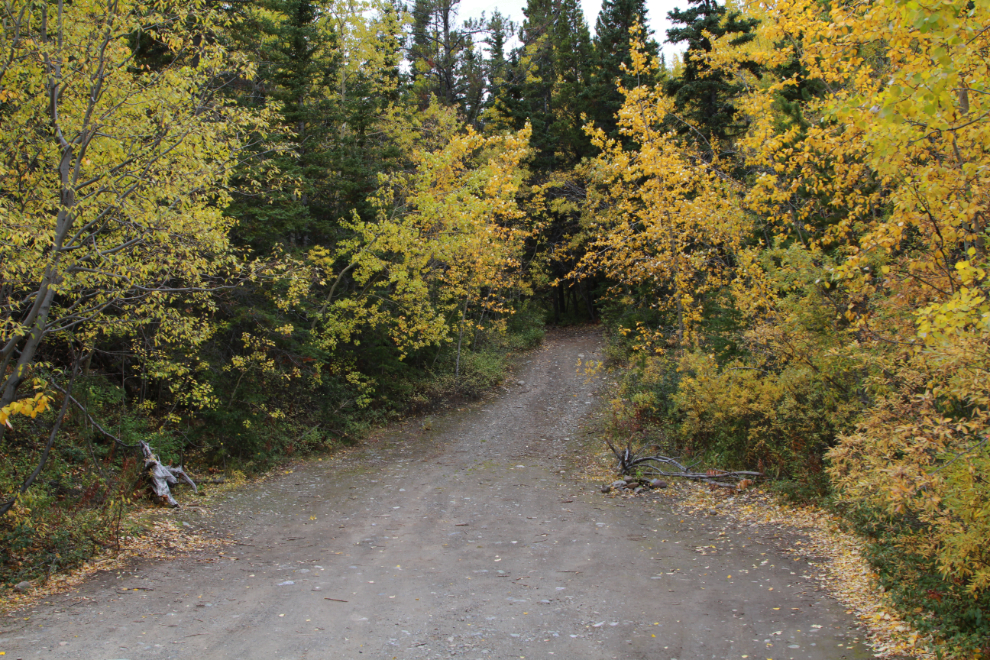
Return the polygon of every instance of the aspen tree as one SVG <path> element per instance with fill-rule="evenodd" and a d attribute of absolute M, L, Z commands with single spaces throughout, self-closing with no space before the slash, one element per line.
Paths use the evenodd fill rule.
<path fill-rule="evenodd" d="M 223 215 L 230 166 L 253 130 L 263 131 L 270 113 L 255 113 L 233 107 L 215 98 L 216 77 L 248 69 L 208 37 L 222 27 L 218 17 L 201 2 L 185 2 L 159 9 L 124 0 L 59 2 L 7 2 L 0 10 L 0 100 L 4 127 L 0 135 L 0 172 L 4 192 L 0 202 L 0 403 L 3 415 L 36 413 L 45 398 L 22 399 L 21 384 L 32 375 L 40 350 L 55 337 L 91 346 L 99 337 L 130 337 L 141 327 L 154 329 L 158 344 L 195 346 L 210 334 L 208 318 L 181 313 L 178 303 L 208 310 L 210 289 L 228 284 L 240 267 L 226 237 L 232 221 Z M 210 393 L 193 387 L 195 364 L 160 361 L 159 370 L 200 404 L 209 403 Z M 136 61 L 131 47 L 139 34 L 156 40 L 172 57 L 168 64 L 154 71 Z"/>

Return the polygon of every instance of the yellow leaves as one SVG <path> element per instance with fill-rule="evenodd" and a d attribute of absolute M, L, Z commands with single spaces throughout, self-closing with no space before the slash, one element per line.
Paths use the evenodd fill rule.
<path fill-rule="evenodd" d="M 522 286 L 520 256 L 526 231 L 521 228 L 523 214 L 515 200 L 521 180 L 520 162 L 528 153 L 529 128 L 511 135 L 483 137 L 469 129 L 457 135 L 447 122 L 451 114 L 435 104 L 423 116 L 407 142 L 415 170 L 381 177 L 381 187 L 373 199 L 379 216 L 370 222 L 355 217 L 348 225 L 354 237 L 338 244 L 333 252 L 318 246 L 306 255 L 324 303 L 317 316 L 321 347 L 331 350 L 345 342 L 354 342 L 363 328 L 384 328 L 401 354 L 450 339 L 452 332 L 470 327 L 472 321 L 455 321 L 464 306 L 489 312 L 505 312 L 504 298 Z M 340 282 L 351 279 L 362 287 L 361 294 L 344 296 Z M 440 127 L 440 134 L 426 129 Z"/>
<path fill-rule="evenodd" d="M 14 348 L 34 326 L 46 332 L 72 328 L 74 339 L 87 345 L 103 337 L 132 338 L 140 332 L 149 339 L 139 352 L 151 371 L 168 379 L 169 388 L 185 390 L 184 402 L 210 406 L 214 399 L 208 388 L 195 384 L 195 369 L 184 366 L 181 347 L 197 346 L 212 333 L 208 290 L 219 282 L 226 284 L 244 269 L 226 236 L 233 222 L 220 211 L 229 203 L 230 163 L 237 160 L 242 136 L 265 132 L 274 110 L 249 111 L 210 95 L 217 74 L 238 76 L 247 69 L 202 33 L 216 29 L 221 18 L 196 1 L 154 8 L 137 2 L 103 3 L 86 0 L 71 3 L 47 23 L 48 35 L 37 34 L 40 6 L 17 2 L 7 7 L 8 28 L 20 30 L 18 41 L 0 40 L 0 55 L 5 62 L 4 83 L 14 80 L 30 93 L 5 96 L 4 129 L 0 134 L 0 168 L 6 181 L 22 182 L 8 187 L 0 204 L 0 280 L 5 282 L 1 342 Z M 127 35 L 149 30 L 156 42 L 184 48 L 175 61 L 154 71 L 136 70 Z M 52 305 L 36 307 L 38 317 L 24 311 L 46 298 Z M 177 10 L 188 20 L 173 20 Z M 39 124 L 52 130 L 38 133 Z"/>
<path fill-rule="evenodd" d="M 641 87 L 626 91 L 626 101 L 619 113 L 619 129 L 638 146 L 634 151 L 606 140 L 602 131 L 591 131 L 594 140 L 604 152 L 584 168 L 583 174 L 591 180 L 585 207 L 585 223 L 590 240 L 577 272 L 603 272 L 613 280 L 632 285 L 648 283 L 657 290 L 670 290 L 673 294 L 650 303 L 676 311 L 679 326 L 674 330 L 682 342 L 690 333 L 691 324 L 701 316 L 696 304 L 704 293 L 727 285 L 734 277 L 723 256 L 739 251 L 752 223 L 739 206 L 738 186 L 721 171 L 722 164 L 687 146 L 662 127 L 673 103 L 660 90 Z"/>
<path fill-rule="evenodd" d="M 22 399 L 14 402 L 0 409 L 0 425 L 5 425 L 10 428 L 13 428 L 9 419 L 15 415 L 23 415 L 34 419 L 38 415 L 49 409 L 50 399 L 44 392 L 37 392 L 33 397 Z"/>
<path fill-rule="evenodd" d="M 990 489 L 980 477 L 990 466 L 987 452 L 988 406 L 990 399 L 990 363 L 985 330 L 952 328 L 931 331 L 924 351 L 909 353 L 896 374 L 909 387 L 879 399 L 864 417 L 858 432 L 842 438 L 842 443 L 830 452 L 830 474 L 845 499 L 873 504 L 918 520 L 925 526 L 915 538 L 909 531 L 901 542 L 915 544 L 920 552 L 936 560 L 947 578 L 961 580 L 974 595 L 990 586 L 990 554 L 983 543 L 990 533 Z M 938 307 L 945 316 L 952 317 L 946 307 L 966 307 L 962 298 Z M 969 408 L 967 417 L 946 414 L 954 406 Z M 905 396 L 912 390 L 921 394 Z"/>
<path fill-rule="evenodd" d="M 952 340 L 962 332 L 975 330 L 985 336 L 990 335 L 990 302 L 985 294 L 978 290 L 962 287 L 953 295 L 943 302 L 934 303 L 917 311 L 918 335 L 929 344 L 943 343 Z M 977 275 L 967 271 L 971 282 Z M 969 270 L 968 262 L 960 262 L 967 265 L 963 270 Z"/>
<path fill-rule="evenodd" d="M 986 271 L 982 268 L 975 267 L 970 261 L 960 261 L 955 264 L 954 267 L 960 280 L 964 286 L 971 287 L 985 279 L 986 275 Z M 970 248 L 970 253 L 974 256 L 976 252 L 975 248 Z"/>

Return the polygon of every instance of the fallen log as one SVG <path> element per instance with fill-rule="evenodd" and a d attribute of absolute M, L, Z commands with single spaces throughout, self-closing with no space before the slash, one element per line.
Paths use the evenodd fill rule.
<path fill-rule="evenodd" d="M 617 471 L 620 476 L 635 475 L 635 479 L 646 482 L 659 478 L 682 478 L 695 481 L 700 481 L 724 488 L 738 488 L 742 482 L 766 476 L 762 472 L 750 471 L 730 471 L 711 469 L 701 472 L 692 470 L 693 465 L 687 467 L 675 459 L 660 455 L 637 456 L 629 445 L 620 452 L 609 440 L 605 442 L 616 458 L 617 462 Z"/>
<path fill-rule="evenodd" d="M 198 489 L 195 483 L 180 466 L 166 466 L 161 463 L 158 457 L 154 455 L 149 445 L 142 440 L 140 444 L 144 457 L 145 469 L 153 496 L 161 502 L 177 508 L 179 504 L 174 498 L 169 487 L 177 485 L 180 481 L 189 484 L 197 494 Z"/>

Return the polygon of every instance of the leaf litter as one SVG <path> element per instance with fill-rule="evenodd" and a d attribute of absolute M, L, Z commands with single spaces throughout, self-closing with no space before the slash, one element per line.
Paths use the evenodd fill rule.
<path fill-rule="evenodd" d="M 236 541 L 200 531 L 174 518 L 179 514 L 193 510 L 205 518 L 214 514 L 213 505 L 223 496 L 248 484 L 258 484 L 293 471 L 298 461 L 277 467 L 265 473 L 249 479 L 239 472 L 224 476 L 224 480 L 214 484 L 191 504 L 186 504 L 174 509 L 163 507 L 146 502 L 127 513 L 125 527 L 137 530 L 134 534 L 120 537 L 120 547 L 108 547 L 77 567 L 52 574 L 47 580 L 33 584 L 25 593 L 8 590 L 0 601 L 0 616 L 10 616 L 44 599 L 77 589 L 86 579 L 100 572 L 119 570 L 135 559 L 168 560 L 188 557 L 195 554 L 205 555 L 216 554 L 210 561 L 223 560 L 223 548 L 233 545 Z M 356 448 L 339 447 L 331 454 L 314 459 L 330 463 L 343 462 Z"/>
<path fill-rule="evenodd" d="M 843 530 L 841 518 L 816 506 L 787 504 L 778 496 L 759 489 L 740 491 L 711 490 L 700 484 L 682 484 L 683 497 L 674 500 L 676 506 L 696 515 L 723 515 L 758 527 L 799 533 L 803 537 L 782 550 L 810 566 L 811 580 L 855 615 L 866 630 L 867 638 L 877 658 L 917 658 L 921 660 L 936 659 L 936 654 L 925 649 L 937 642 L 930 636 L 922 635 L 900 616 L 892 603 L 879 587 L 876 574 L 864 557 L 865 540 Z"/>

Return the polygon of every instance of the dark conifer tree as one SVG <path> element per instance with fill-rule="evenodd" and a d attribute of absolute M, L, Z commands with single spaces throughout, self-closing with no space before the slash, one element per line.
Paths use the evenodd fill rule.
<path fill-rule="evenodd" d="M 591 38 L 579 2 L 575 0 L 529 0 L 520 34 L 522 45 L 511 53 L 507 68 L 509 74 L 499 91 L 493 114 L 510 128 L 519 129 L 528 121 L 532 126 L 531 144 L 535 153 L 530 164 L 534 181 L 546 181 L 552 176 L 569 172 L 585 157 L 593 154 L 591 142 L 583 130 L 584 120 L 581 115 L 588 112 L 586 89 L 589 83 L 593 52 Z M 562 278 L 573 268 L 574 262 L 556 257 L 567 252 L 579 228 L 577 205 L 552 203 L 545 226 L 538 240 L 531 247 L 530 258 L 546 262 L 551 281 Z M 557 320 L 569 301 L 577 316 L 594 317 L 593 305 L 585 281 L 572 285 L 556 284 L 541 291 L 551 301 Z M 566 202 L 561 195 L 555 201 Z M 564 189 L 554 189 L 552 195 Z"/>
<path fill-rule="evenodd" d="M 294 246 L 303 246 L 317 242 L 327 242 L 337 221 L 327 209 L 333 189 L 331 153 L 326 147 L 339 108 L 332 97 L 326 93 L 338 68 L 338 51 L 335 36 L 317 24 L 317 9 L 310 0 L 275 0 L 270 7 L 284 16 L 284 20 L 261 23 L 254 32 L 241 38 L 250 38 L 260 52 L 258 78 L 252 82 L 253 92 L 242 97 L 243 102 L 262 105 L 277 101 L 281 106 L 285 125 L 291 133 L 281 143 L 287 149 L 271 155 L 259 165 L 269 172 L 277 171 L 284 184 L 281 188 L 265 190 L 266 203 L 260 204 L 250 195 L 239 196 L 229 210 L 240 223 L 234 233 L 236 238 L 259 249 L 266 249 L 278 243 Z"/>
<path fill-rule="evenodd" d="M 685 10 L 675 9 L 667 14 L 671 22 L 682 27 L 673 27 L 667 31 L 668 43 L 687 43 L 681 74 L 666 81 L 664 90 L 673 97 L 680 116 L 707 139 L 712 137 L 723 143 L 745 131 L 746 123 L 739 117 L 732 100 L 742 89 L 741 84 L 732 80 L 727 74 L 710 68 L 701 55 L 712 50 L 712 44 L 705 31 L 717 37 L 732 35 L 730 43 L 738 46 L 755 38 L 753 31 L 758 24 L 756 19 L 743 17 L 739 11 L 729 9 L 713 0 L 688 0 L 689 8 Z M 680 123 L 675 129 L 686 134 L 692 133 L 692 129 Z M 758 69 L 754 62 L 743 66 L 756 74 Z"/>
<path fill-rule="evenodd" d="M 345 83 L 340 83 L 334 91 L 337 113 L 327 118 L 332 127 L 326 145 L 332 172 L 333 185 L 326 199 L 326 213 L 334 219 L 349 218 L 354 211 L 367 220 L 375 215 L 375 211 L 367 197 L 378 187 L 378 175 L 397 167 L 400 151 L 394 142 L 382 136 L 379 123 L 382 114 L 391 104 L 400 103 L 404 93 L 400 68 L 405 37 L 401 29 L 402 6 L 394 0 L 384 8 L 376 37 L 383 60 L 378 67 L 362 69 L 359 73 L 351 72 Z"/>
<path fill-rule="evenodd" d="M 528 120 L 533 126 L 532 144 L 537 153 L 533 167 L 543 172 L 568 169 L 590 153 L 590 142 L 583 132 L 581 114 L 587 110 L 583 91 L 589 82 L 588 69 L 591 59 L 591 38 L 578 0 L 530 0 L 525 12 L 526 18 L 520 32 L 522 47 L 513 53 L 510 65 L 511 74 L 496 103 L 499 114 L 515 128 L 520 128 Z"/>
<path fill-rule="evenodd" d="M 420 108 L 425 108 L 434 96 L 444 105 L 458 108 L 467 121 L 473 122 L 479 113 L 484 95 L 484 76 L 482 62 L 474 46 L 474 35 L 485 32 L 486 28 L 480 20 L 458 21 L 458 0 L 414 0 L 411 12 L 413 21 L 409 57 L 411 72 L 413 97 Z"/>
<path fill-rule="evenodd" d="M 485 63 L 486 89 L 485 106 L 490 107 L 500 95 L 510 75 L 510 66 L 506 54 L 507 41 L 515 34 L 516 25 L 496 9 L 487 22 L 486 35 L 482 42 L 487 46 L 488 57 Z"/>
<path fill-rule="evenodd" d="M 630 46 L 631 28 L 637 24 L 647 31 L 647 12 L 644 0 L 605 0 L 597 18 L 594 42 L 594 71 L 587 93 L 590 118 L 610 136 L 615 137 L 617 133 L 616 114 L 624 102 L 624 97 L 618 90 L 617 81 L 621 81 L 624 87 L 631 88 L 640 84 L 654 84 L 655 80 L 636 79 L 621 68 L 631 64 Z M 648 31 L 644 33 L 646 51 L 655 58 L 659 52 L 659 46 L 651 36 L 652 32 Z"/>

